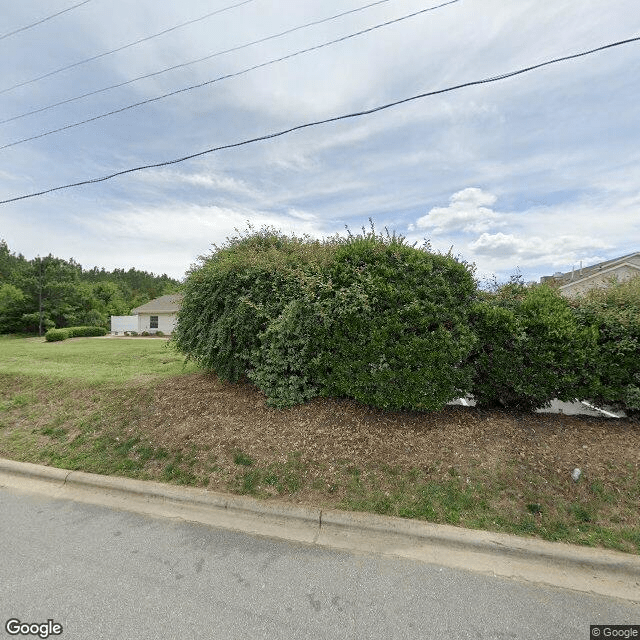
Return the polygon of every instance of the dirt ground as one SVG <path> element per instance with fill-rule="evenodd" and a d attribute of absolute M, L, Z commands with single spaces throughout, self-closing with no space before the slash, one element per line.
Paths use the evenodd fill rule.
<path fill-rule="evenodd" d="M 284 463 L 293 451 L 303 463 L 311 463 L 309 473 L 330 482 L 338 464 L 349 464 L 362 468 L 386 468 L 417 469 L 435 479 L 453 475 L 478 474 L 508 467 L 529 477 L 552 483 L 569 496 L 573 491 L 571 471 L 579 467 L 586 478 L 597 478 L 613 488 L 620 473 L 640 478 L 640 423 L 627 419 L 612 419 L 556 414 L 532 414 L 482 410 L 470 407 L 450 406 L 438 413 L 390 412 L 368 408 L 354 401 L 317 398 L 307 404 L 283 411 L 266 407 L 262 394 L 249 384 L 223 384 L 212 375 L 195 374 L 163 380 L 156 387 L 152 411 L 142 417 L 139 427 L 155 443 L 166 447 L 205 452 L 214 457 L 223 473 L 212 474 L 209 485 L 212 489 L 224 487 L 224 477 L 231 477 L 239 469 L 232 459 L 235 451 L 251 457 L 257 464 Z M 318 498 L 303 492 L 296 495 L 297 502 Z"/>

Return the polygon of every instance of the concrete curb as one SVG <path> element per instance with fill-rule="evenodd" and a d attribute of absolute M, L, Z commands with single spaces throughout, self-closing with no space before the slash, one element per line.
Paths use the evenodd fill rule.
<path fill-rule="evenodd" d="M 440 565 L 552 585 L 640 602 L 640 556 L 605 550 L 456 527 L 370 514 L 346 512 L 268 502 L 242 496 L 235 496 L 199 489 L 124 478 L 98 475 L 0 459 L 0 486 L 125 510 L 155 516 L 176 518 L 249 533 L 356 552 L 375 553 L 405 557 Z"/>

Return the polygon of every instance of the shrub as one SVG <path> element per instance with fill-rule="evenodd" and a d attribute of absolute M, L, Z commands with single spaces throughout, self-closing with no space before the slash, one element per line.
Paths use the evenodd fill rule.
<path fill-rule="evenodd" d="M 307 238 L 287 237 L 269 226 L 256 232 L 249 226 L 249 232 L 231 238 L 210 256 L 200 256 L 199 263 L 190 270 L 184 286 L 184 296 L 173 337 L 178 349 L 205 369 L 214 371 L 223 379 L 237 381 L 252 369 L 255 352 L 261 348 L 260 336 L 281 313 L 288 303 L 300 297 L 303 289 L 304 274 L 314 270 L 314 266 L 323 261 L 324 246 Z"/>
<path fill-rule="evenodd" d="M 69 333 L 68 329 L 57 329 L 53 328 L 48 330 L 45 334 L 45 340 L 49 342 L 57 341 L 61 341 L 66 339 L 70 337 L 70 333 Z"/>
<path fill-rule="evenodd" d="M 107 330 L 102 327 L 84 326 L 78 327 L 70 327 L 59 329 L 51 329 L 46 332 L 45 339 L 50 342 L 63 340 L 74 337 L 82 337 L 101 336 L 106 335 Z"/>
<path fill-rule="evenodd" d="M 134 337 L 138 336 L 138 332 L 134 331 L 131 331 L 130 330 L 129 335 Z"/>
<path fill-rule="evenodd" d="M 154 335 L 159 337 L 163 337 L 165 334 L 161 330 L 157 330 Z"/>
<path fill-rule="evenodd" d="M 472 273 L 469 268 L 452 257 L 431 253 L 428 247 L 417 249 L 404 244 L 403 238 L 376 236 L 372 233 L 352 238 L 338 248 L 328 274 L 334 293 L 320 360 L 326 375 L 323 394 L 352 397 L 366 404 L 389 409 L 438 410 L 470 389 L 472 370 L 466 361 L 476 339 L 469 327 L 468 317 L 475 289 Z"/>
<path fill-rule="evenodd" d="M 589 367 L 594 373 L 595 380 L 591 387 L 583 398 L 597 404 L 606 404 L 633 414 L 640 411 L 640 276 L 624 283 L 613 281 L 608 288 L 592 290 L 581 296 L 570 301 L 573 311 L 580 325 L 586 327 L 592 326 L 598 329 L 597 351 L 589 362 Z"/>
<path fill-rule="evenodd" d="M 148 331 L 142 331 L 140 335 L 146 337 L 147 337 L 151 335 Z"/>
<path fill-rule="evenodd" d="M 334 237 L 322 242 L 287 236 L 268 228 L 235 238 L 191 270 L 184 287 L 184 298 L 174 337 L 178 348 L 205 368 L 216 372 L 222 378 L 236 380 L 246 374 L 265 394 L 270 405 L 281 407 L 291 406 L 319 394 L 351 397 L 371 405 L 387 408 L 438 409 L 470 388 L 472 368 L 465 362 L 476 339 L 468 326 L 468 314 L 475 287 L 469 268 L 453 258 L 406 246 L 402 237 L 376 235 L 372 225 L 371 232 L 345 238 Z"/>
<path fill-rule="evenodd" d="M 89 337 L 104 336 L 109 332 L 103 327 L 97 326 L 80 326 L 76 327 L 71 327 L 67 329 L 71 332 L 69 337 Z"/>
<path fill-rule="evenodd" d="M 499 405 L 522 410 L 529 410 L 546 406 L 555 398 L 567 401 L 583 396 L 592 381 L 587 365 L 595 350 L 596 331 L 591 327 L 580 326 L 565 300 L 554 290 L 546 286 L 527 287 L 512 283 L 476 303 L 472 315 L 472 323 L 479 339 L 478 345 L 472 357 L 474 372 L 473 394 L 478 404 L 488 406 Z"/>
<path fill-rule="evenodd" d="M 287 304 L 280 315 L 272 320 L 259 337 L 259 346 L 253 350 L 248 377 L 267 395 L 267 404 L 280 408 L 287 407 L 302 403 L 320 394 L 324 378 L 318 362 L 323 345 L 323 301 L 315 300 L 311 294 L 301 294 L 300 298 L 293 300 Z"/>

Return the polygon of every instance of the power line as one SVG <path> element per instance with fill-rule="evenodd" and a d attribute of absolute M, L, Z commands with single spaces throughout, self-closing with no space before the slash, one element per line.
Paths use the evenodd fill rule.
<path fill-rule="evenodd" d="M 371 3 L 318 20 L 299 25 L 281 32 L 213 53 L 203 57 L 168 67 L 115 84 L 76 96 L 18 115 L 0 121 L 3 124 L 32 115 L 94 95 L 125 86 L 141 80 L 157 76 L 167 72 L 186 67 L 226 54 L 234 52 L 281 37 L 306 28 L 317 25 L 382 4 L 392 1 L 390 0 L 378 0 Z"/>
<path fill-rule="evenodd" d="M 4 34 L 0 36 L 0 40 L 2 40 L 16 34 L 32 28 L 56 17 L 79 7 L 88 3 L 93 0 L 85 0 L 81 2 L 42 19 L 33 23 L 14 30 L 10 32 Z"/>
<path fill-rule="evenodd" d="M 7 88 L 0 90 L 0 94 L 6 93 L 15 89 L 55 75 L 63 71 L 68 70 L 126 49 L 176 30 L 238 7 L 254 2 L 256 0 L 245 0 L 225 7 L 188 21 L 163 30 L 154 34 L 147 36 L 114 49 L 110 50 L 62 67 L 42 75 L 19 83 Z"/>
<path fill-rule="evenodd" d="M 393 19 L 330 41 L 291 53 L 281 57 L 257 64 L 245 69 L 218 77 L 198 84 L 185 87 L 141 101 L 76 122 L 2 145 L 1 150 L 67 130 L 141 106 L 162 100 L 172 96 L 206 86 L 228 79 L 240 76 L 255 70 L 262 68 L 338 43 L 411 18 L 459 2 L 459 0 L 450 0 L 442 4 L 417 11 L 399 18 Z"/>
<path fill-rule="evenodd" d="M 479 80 L 463 83 L 443 89 L 421 93 L 365 110 L 354 112 L 294 126 L 287 129 L 234 143 L 223 145 L 187 155 L 176 159 L 140 166 L 119 171 L 105 176 L 62 185 L 45 190 L 11 198 L 0 201 L 0 205 L 43 195 L 65 189 L 106 181 L 115 177 L 144 170 L 176 164 L 215 152 L 238 147 L 279 137 L 300 130 L 338 121 L 365 116 L 413 101 L 436 95 L 442 94 L 468 87 L 492 83 L 526 73 L 547 66 L 593 54 L 608 49 L 639 41 L 640 37 L 635 37 L 614 42 L 589 50 L 574 54 L 553 59 L 524 68 Z"/>

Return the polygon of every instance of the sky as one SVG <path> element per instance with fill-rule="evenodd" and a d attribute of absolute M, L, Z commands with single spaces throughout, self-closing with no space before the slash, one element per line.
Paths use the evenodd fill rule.
<path fill-rule="evenodd" d="M 272 225 L 284 232 L 321 238 L 374 225 L 405 236 L 409 243 L 429 241 L 433 249 L 475 264 L 477 278 L 503 280 L 519 272 L 526 281 L 640 251 L 640 42 L 635 42 L 498 81 L 441 93 L 361 117 L 310 127 L 268 140 L 206 154 L 190 160 L 0 205 L 0 236 L 15 253 L 73 258 L 84 267 L 136 268 L 181 279 L 197 259 L 249 224 Z M 425 12 L 444 0 L 391 0 L 280 36 L 271 36 L 369 4 L 374 0 L 188 0 L 93 0 L 30 28 L 11 33 L 76 4 L 80 0 L 34 0 L 3 3 L 0 41 L 0 201 L 141 166 L 159 163 L 313 122 L 368 109 L 412 96 L 487 78 L 640 35 L 638 0 L 462 0 Z M 24 142 L 19 141 L 200 83 L 210 84 Z M 416 12 L 414 16 L 278 62 L 270 62 Z M 19 118 L 23 114 L 124 82 L 128 84 Z"/>

